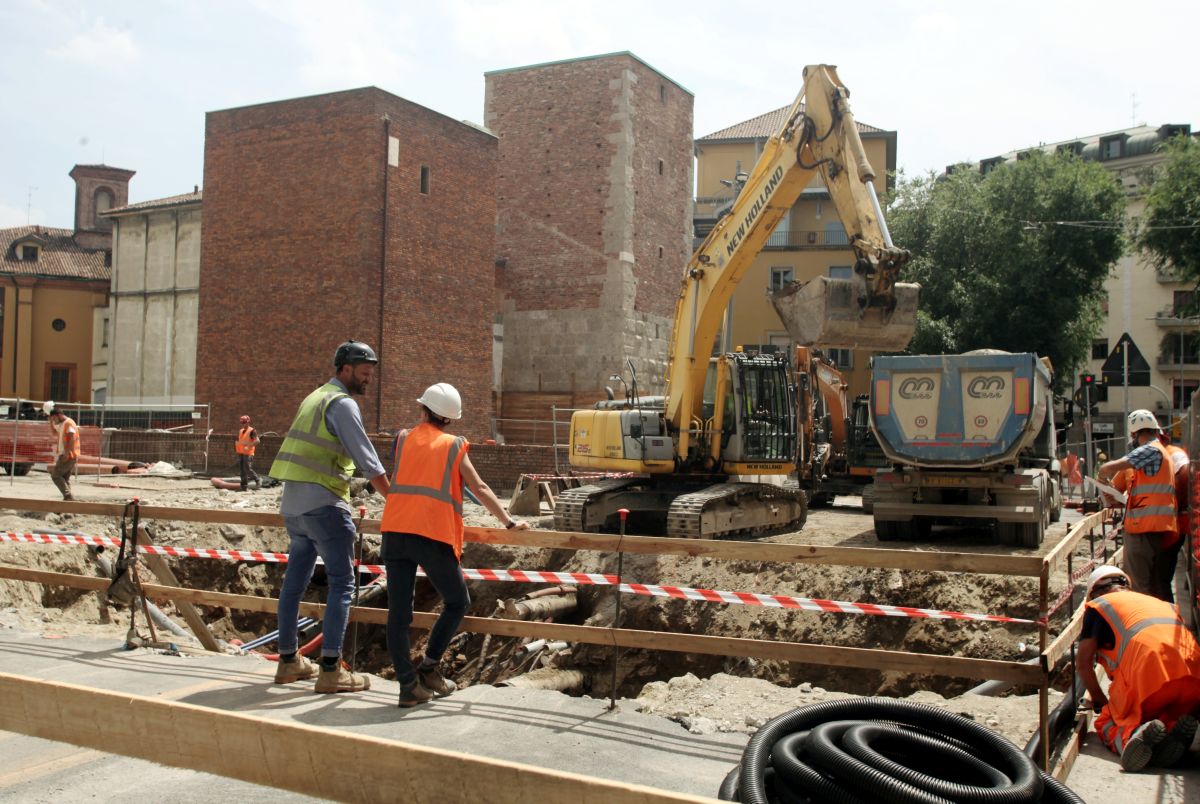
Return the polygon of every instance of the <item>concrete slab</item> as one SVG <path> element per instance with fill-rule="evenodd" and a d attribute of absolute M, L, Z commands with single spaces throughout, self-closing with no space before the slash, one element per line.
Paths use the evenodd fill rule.
<path fill-rule="evenodd" d="M 50 640 L 35 634 L 0 632 L 0 672 L 177 700 L 197 705 L 442 748 L 682 792 L 715 797 L 721 779 L 738 760 L 747 738 L 740 734 L 692 735 L 672 721 L 627 710 L 628 704 L 609 713 L 606 701 L 566 696 L 550 691 L 478 686 L 421 707 L 405 710 L 396 708 L 397 684 L 372 677 L 372 690 L 358 695 L 314 696 L 309 682 L 282 686 L 272 684 L 273 665 L 255 657 L 221 656 L 173 656 L 149 650 L 121 651 L 110 641 L 76 637 Z M 6 775 L 27 766 L 11 764 L 9 757 L 36 754 L 32 738 L 13 736 L 6 740 L 0 765 L 0 796 L 31 791 L 17 776 L 7 790 L 2 783 Z M 143 772 L 148 763 L 99 755 L 79 764 L 101 763 L 115 777 Z M 162 774 L 180 774 L 181 785 L 204 775 L 160 768 Z M 58 798 L 73 799 L 88 788 L 56 789 Z M 179 789 L 174 781 L 163 789 Z M 59 773 L 55 783 L 66 783 Z"/>
<path fill-rule="evenodd" d="M 1174 768 L 1169 770 L 1150 768 L 1138 773 L 1125 773 L 1121 771 L 1116 755 L 1109 751 L 1094 734 L 1089 733 L 1067 780 L 1067 785 L 1087 802 L 1102 802 L 1117 801 L 1121 804 L 1197 804 L 1200 800 L 1200 769 L 1194 756 L 1187 768 Z"/>

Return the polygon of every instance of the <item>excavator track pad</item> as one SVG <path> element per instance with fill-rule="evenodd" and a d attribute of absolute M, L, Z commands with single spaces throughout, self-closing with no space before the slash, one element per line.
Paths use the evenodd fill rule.
<path fill-rule="evenodd" d="M 701 490 L 676 496 L 669 509 L 667 519 L 667 536 L 683 538 L 716 538 L 741 534 L 751 534 L 785 527 L 802 528 L 807 515 L 807 506 L 803 492 L 798 489 L 757 483 L 718 483 Z"/>
<path fill-rule="evenodd" d="M 802 345 L 825 347 L 869 349 L 879 351 L 899 351 L 907 346 L 915 331 L 920 285 L 899 282 L 893 286 L 895 305 L 888 309 L 861 305 L 861 286 L 852 280 L 818 277 L 805 283 L 793 282 L 771 295 L 771 301 L 793 341 Z"/>

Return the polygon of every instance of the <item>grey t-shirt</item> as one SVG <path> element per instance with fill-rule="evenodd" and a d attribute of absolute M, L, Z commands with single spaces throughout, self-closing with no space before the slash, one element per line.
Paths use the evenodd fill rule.
<path fill-rule="evenodd" d="M 366 434 L 358 404 L 350 396 L 336 400 L 327 406 L 325 414 L 325 425 L 347 450 L 364 477 L 370 479 L 386 473 L 372 444 Z M 351 511 L 349 504 L 325 487 L 317 483 L 289 480 L 284 482 L 279 512 L 284 516 L 299 516 L 323 507 L 335 506 Z M 348 393 L 346 386 L 335 377 L 328 382 Z"/>

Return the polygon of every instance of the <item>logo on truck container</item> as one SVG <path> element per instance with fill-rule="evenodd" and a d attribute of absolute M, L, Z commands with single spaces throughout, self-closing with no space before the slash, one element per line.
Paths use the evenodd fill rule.
<path fill-rule="evenodd" d="M 900 385 L 898 393 L 903 399 L 930 399 L 933 397 L 934 383 L 932 379 L 925 377 L 920 378 L 909 378 L 904 380 Z"/>
<path fill-rule="evenodd" d="M 1003 376 L 994 375 L 976 377 L 969 383 L 967 391 L 969 396 L 978 399 L 994 399 L 1001 398 L 1004 394 L 1006 384 Z"/>

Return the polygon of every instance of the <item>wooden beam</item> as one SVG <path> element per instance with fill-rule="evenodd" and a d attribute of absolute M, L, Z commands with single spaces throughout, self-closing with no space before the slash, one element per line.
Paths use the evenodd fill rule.
<path fill-rule="evenodd" d="M 1079 542 L 1093 529 L 1101 526 L 1107 514 L 1104 510 L 1087 515 L 1072 527 L 1065 538 L 1063 539 L 1048 552 L 1042 560 L 1050 570 L 1054 569 Z"/>
<path fill-rule="evenodd" d="M 185 621 L 205 649 L 214 652 L 221 652 L 221 646 L 194 605 L 185 601 L 176 601 L 176 606 Z M 144 561 L 149 568 L 162 584 L 176 587 L 180 587 L 178 580 L 163 557 L 155 554 L 139 554 L 139 560 Z M 145 528 L 139 526 L 135 535 L 137 544 L 150 546 L 154 544 Z"/>
<path fill-rule="evenodd" d="M 1082 743 L 1088 731 L 1090 722 L 1090 713 L 1085 712 L 1077 714 L 1070 741 L 1060 755 L 1051 774 L 1056 780 L 1065 783 L 1080 752 Z"/>
<path fill-rule="evenodd" d="M 1086 607 L 1082 605 L 1073 613 L 1072 618 L 1066 627 L 1050 644 L 1041 656 L 1041 667 L 1044 672 L 1051 672 L 1068 652 L 1072 644 L 1080 637 L 1082 630 L 1082 617 Z M 1124 549 L 1122 546 L 1109 560 L 1112 565 L 1119 566 L 1123 556 Z"/>
<path fill-rule="evenodd" d="M 527 804 L 531 801 L 612 802 L 616 804 L 666 804 L 670 802 L 707 802 L 711 799 L 443 749 L 432 748 L 332 729 L 64 683 L 0 674 L 0 729 L 171 766 L 215 774 L 308 795 L 349 802 L 481 800 L 503 804 Z"/>
<path fill-rule="evenodd" d="M 920 675 L 936 675 L 984 680 L 1003 680 L 1021 684 L 1039 684 L 1044 676 L 1038 666 L 1025 663 L 842 646 L 627 629 L 620 629 L 475 617 L 465 617 L 460 630 L 505 636 L 541 638 L 588 644 L 722 656 L 752 657 L 819 665 L 895 671 Z M 271 613 L 277 609 L 276 599 L 202 590 L 142 584 L 148 597 Z M 81 588 L 98 579 L 0 564 L 0 577 Z M 386 624 L 387 613 L 385 609 L 351 607 L 350 620 L 380 625 Z M 414 627 L 429 629 L 437 619 L 435 613 L 415 612 Z M 321 619 L 325 606 L 313 603 L 300 603 L 300 614 Z"/>
<path fill-rule="evenodd" d="M 997 554 L 764 543 L 641 536 L 623 538 L 617 535 L 550 531 L 514 531 L 497 528 L 466 527 L 465 541 L 489 544 L 607 552 L 616 552 L 619 545 L 624 553 L 682 555 L 729 560 L 843 566 L 1038 577 L 1042 568 L 1043 558 Z M 140 518 L 275 527 L 283 527 L 283 518 L 276 513 L 165 507 L 142 505 L 140 509 Z M 124 504 L 74 502 L 0 497 L 0 508 L 120 517 L 124 509 Z M 365 533 L 380 533 L 379 520 L 364 519 L 362 525 Z"/>

